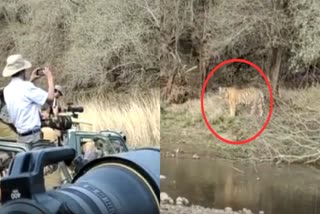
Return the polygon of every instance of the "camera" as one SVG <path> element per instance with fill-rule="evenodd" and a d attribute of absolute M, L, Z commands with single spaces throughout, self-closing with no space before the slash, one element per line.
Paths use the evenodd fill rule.
<path fill-rule="evenodd" d="M 41 120 L 41 127 L 49 127 L 53 129 L 62 130 L 60 131 L 65 131 L 72 128 L 73 123 L 72 118 L 71 116 L 65 115 L 60 115 L 56 118 L 49 118 L 45 120 Z"/>
<path fill-rule="evenodd" d="M 71 112 L 73 114 L 78 113 L 82 113 L 84 110 L 85 109 L 81 106 L 73 106 L 73 104 L 74 103 L 70 102 L 68 103 L 67 104 L 67 108 L 64 109 L 65 112 Z"/>
<path fill-rule="evenodd" d="M 137 213 L 160 214 L 160 148 L 143 148 L 104 157 L 92 161 L 85 164 L 76 175 L 70 184 L 66 184 L 52 190 L 46 192 L 44 184 L 43 169 L 44 166 L 64 161 L 68 165 L 72 165 L 76 153 L 74 149 L 65 147 L 56 147 L 22 153 L 18 153 L 11 163 L 9 169 L 9 176 L 1 180 L 2 207 L 0 207 L 0 214 L 97 214 L 130 214 Z"/>
<path fill-rule="evenodd" d="M 78 114 L 76 113 L 82 113 L 84 112 L 84 108 L 81 106 L 73 106 L 73 103 L 67 103 L 67 108 L 62 109 L 64 110 L 62 111 L 67 112 L 71 113 L 71 116 L 74 118 L 78 118 Z"/>
<path fill-rule="evenodd" d="M 35 74 L 39 76 L 43 76 L 44 75 L 44 71 L 43 73 L 44 69 L 42 68 L 38 68 L 35 72 Z"/>
<path fill-rule="evenodd" d="M 81 106 L 74 106 L 68 105 L 67 109 L 65 110 L 68 112 L 78 113 L 82 113 L 84 110 L 85 109 Z"/>

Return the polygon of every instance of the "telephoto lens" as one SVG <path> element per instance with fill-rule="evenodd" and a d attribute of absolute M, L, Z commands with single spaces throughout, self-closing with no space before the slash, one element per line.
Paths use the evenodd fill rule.
<path fill-rule="evenodd" d="M 68 106 L 67 108 L 67 112 L 75 112 L 82 113 L 84 110 L 85 109 L 81 106 Z"/>
<path fill-rule="evenodd" d="M 0 213 L 7 214 L 141 214 L 160 214 L 160 148 L 144 148 L 121 153 L 93 160 L 81 168 L 70 184 L 66 184 L 55 190 L 45 191 L 42 166 L 62 161 L 68 163 L 75 158 L 75 149 L 59 147 L 29 152 L 17 155 L 10 167 L 9 176 L 5 178 L 1 182 L 1 188 L 3 201 L 3 205 L 0 209 Z"/>

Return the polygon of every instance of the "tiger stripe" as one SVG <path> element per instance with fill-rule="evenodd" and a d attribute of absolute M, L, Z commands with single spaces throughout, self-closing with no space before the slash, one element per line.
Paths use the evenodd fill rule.
<path fill-rule="evenodd" d="M 242 104 L 249 106 L 251 105 L 251 109 L 250 114 L 254 114 L 258 109 L 259 111 L 259 115 L 261 118 L 263 114 L 264 100 L 264 96 L 263 92 L 259 89 L 253 87 L 249 87 L 241 89 L 240 89 L 233 87 L 219 87 L 219 95 L 227 101 L 229 105 L 230 116 L 233 117 L 236 115 L 236 111 L 237 105 Z"/>

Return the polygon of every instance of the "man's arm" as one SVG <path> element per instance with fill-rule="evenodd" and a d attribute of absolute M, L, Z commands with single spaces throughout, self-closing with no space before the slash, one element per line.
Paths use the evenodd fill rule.
<path fill-rule="evenodd" d="M 46 75 L 48 83 L 48 91 L 47 102 L 51 104 L 52 104 L 52 103 L 54 99 L 54 85 L 53 76 L 49 68 L 47 67 L 45 67 L 44 71 L 42 72 Z"/>
<path fill-rule="evenodd" d="M 33 83 L 34 81 L 40 77 L 40 76 L 36 74 L 36 71 L 37 69 L 34 70 L 31 75 L 29 88 L 29 92 L 27 95 L 27 96 L 31 101 L 40 105 L 45 105 L 43 104 L 47 103 L 51 106 L 54 99 L 54 83 L 52 74 L 48 67 L 45 67 L 44 71 L 43 69 L 43 74 L 47 77 L 48 83 L 48 91 L 46 92 L 40 88 L 36 87 Z"/>
<path fill-rule="evenodd" d="M 39 67 L 35 69 L 31 72 L 31 75 L 29 81 L 33 83 L 38 79 L 41 77 L 41 76 L 37 74 L 37 71 L 40 70 L 40 67 Z"/>

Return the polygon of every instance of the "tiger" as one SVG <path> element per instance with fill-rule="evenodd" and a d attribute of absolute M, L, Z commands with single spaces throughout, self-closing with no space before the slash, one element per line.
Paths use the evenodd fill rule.
<path fill-rule="evenodd" d="M 259 111 L 259 115 L 261 118 L 263 114 L 263 110 L 264 104 L 265 106 L 264 99 L 265 97 L 263 93 L 260 89 L 253 87 L 242 88 L 230 87 L 219 87 L 219 89 L 218 93 L 220 97 L 227 101 L 229 105 L 230 116 L 235 118 L 236 114 L 237 105 L 242 104 L 246 105 L 247 106 L 251 105 L 251 109 L 250 114 L 253 115 L 258 109 Z"/>

